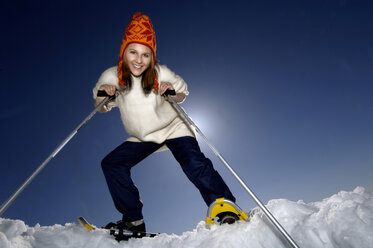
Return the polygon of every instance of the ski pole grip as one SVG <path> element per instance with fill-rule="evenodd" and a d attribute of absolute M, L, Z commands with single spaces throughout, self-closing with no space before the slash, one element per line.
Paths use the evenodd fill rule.
<path fill-rule="evenodd" d="M 176 91 L 174 90 L 167 89 L 165 93 L 163 94 L 167 96 L 170 95 L 176 95 Z"/>
<path fill-rule="evenodd" d="M 115 98 L 115 95 L 111 96 L 106 93 L 107 92 L 103 90 L 99 90 L 97 93 L 97 97 L 105 97 L 109 96 L 107 97 Z"/>

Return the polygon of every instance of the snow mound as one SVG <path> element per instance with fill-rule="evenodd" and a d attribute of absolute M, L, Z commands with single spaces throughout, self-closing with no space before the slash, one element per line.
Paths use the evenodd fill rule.
<path fill-rule="evenodd" d="M 205 247 L 213 248 L 232 247 L 268 248 L 277 247 L 290 247 L 278 232 L 269 222 L 259 208 L 254 208 L 250 214 L 251 218 L 249 222 L 242 222 L 231 225 L 214 226 L 209 229 L 205 227 L 205 223 L 201 221 L 193 231 L 186 232 L 181 235 L 172 235 L 162 234 L 154 238 L 133 239 L 127 242 L 117 242 L 106 232 L 102 230 L 97 230 L 89 232 L 82 228 L 77 223 L 68 223 L 64 225 L 42 226 L 38 225 L 30 227 L 20 220 L 13 220 L 0 218 L 0 248 L 78 248 L 87 247 L 91 248 L 144 247 L 162 248 Z M 307 204 L 302 201 L 294 202 L 284 199 L 270 200 L 266 206 L 301 248 L 311 247 L 366 248 L 373 246 L 373 195 L 361 187 L 357 187 L 353 192 L 342 191 L 322 201 Z"/>

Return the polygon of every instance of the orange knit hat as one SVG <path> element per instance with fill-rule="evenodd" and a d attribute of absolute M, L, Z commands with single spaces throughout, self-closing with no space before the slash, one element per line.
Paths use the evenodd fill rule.
<path fill-rule="evenodd" d="M 132 17 L 132 21 L 131 21 L 126 28 L 123 38 L 120 50 L 118 66 L 118 71 L 119 85 L 124 86 L 125 84 L 122 78 L 123 72 L 122 70 L 123 66 L 123 60 L 124 52 L 128 45 L 132 43 L 137 43 L 148 46 L 151 50 L 153 54 L 153 60 L 155 64 L 156 50 L 156 44 L 155 33 L 151 22 L 148 16 L 144 15 L 140 12 L 136 12 Z M 154 86 L 154 90 L 158 90 L 158 82 L 156 78 L 155 79 Z"/>

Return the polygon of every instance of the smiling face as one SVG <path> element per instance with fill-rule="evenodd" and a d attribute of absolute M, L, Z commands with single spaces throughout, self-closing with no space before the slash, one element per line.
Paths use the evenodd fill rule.
<path fill-rule="evenodd" d="M 133 43 L 129 44 L 125 51 L 124 56 L 125 62 L 128 66 L 132 74 L 136 77 L 141 76 L 144 71 L 149 67 L 152 61 L 152 52 L 150 48 L 144 45 L 137 43 Z"/>

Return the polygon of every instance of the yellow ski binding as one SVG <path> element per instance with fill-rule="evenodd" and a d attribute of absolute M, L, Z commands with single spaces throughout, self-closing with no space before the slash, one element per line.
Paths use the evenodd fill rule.
<path fill-rule="evenodd" d="M 209 226 L 215 224 L 216 224 L 216 217 L 218 217 L 220 221 L 218 222 L 223 223 L 225 222 L 220 219 L 223 215 L 227 216 L 227 215 L 237 220 L 245 220 L 245 222 L 248 218 L 248 215 L 239 207 L 233 202 L 229 200 L 223 198 L 219 198 L 211 204 L 208 209 L 206 219 L 206 225 Z M 227 223 L 231 223 L 229 220 Z"/>

